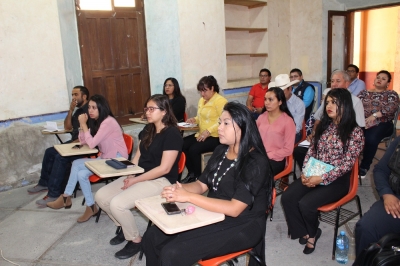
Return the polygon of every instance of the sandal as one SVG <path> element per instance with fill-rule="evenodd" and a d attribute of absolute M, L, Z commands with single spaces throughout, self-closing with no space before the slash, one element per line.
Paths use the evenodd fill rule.
<path fill-rule="evenodd" d="M 308 238 L 301 237 L 299 238 L 299 242 L 301 245 L 305 245 L 308 241 Z"/>
<path fill-rule="evenodd" d="M 307 243 L 311 244 L 312 246 L 313 244 L 313 248 L 311 248 L 306 245 L 303 251 L 304 254 L 310 254 L 315 250 L 317 242 L 320 237 L 322 233 L 321 229 L 319 227 L 317 230 L 316 236 L 314 237 L 315 239 L 314 243 L 309 242 L 307 238 Z"/>

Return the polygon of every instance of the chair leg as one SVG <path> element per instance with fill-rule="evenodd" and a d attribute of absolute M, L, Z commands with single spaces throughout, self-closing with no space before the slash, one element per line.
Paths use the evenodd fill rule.
<path fill-rule="evenodd" d="M 273 205 L 270 211 L 270 221 L 274 220 L 273 219 L 273 215 L 274 207 Z"/>
<path fill-rule="evenodd" d="M 362 217 L 362 210 L 359 196 L 357 195 L 356 194 L 355 198 L 357 206 L 359 212 L 360 220 Z"/>
<path fill-rule="evenodd" d="M 99 207 L 98 213 L 96 215 L 96 221 L 94 222 L 98 223 L 102 209 Z"/>
<path fill-rule="evenodd" d="M 85 202 L 85 198 L 83 198 L 82 202 L 82 206 L 84 206 Z"/>
<path fill-rule="evenodd" d="M 143 255 L 143 251 L 141 248 L 139 255 L 139 259 L 141 262 Z M 148 225 L 146 229 L 146 231 L 151 227 L 152 223 L 151 219 L 150 221 L 149 219 Z"/>
<path fill-rule="evenodd" d="M 335 260 L 336 243 L 336 239 L 338 232 L 339 220 L 341 207 L 340 205 L 336 210 L 336 218 L 334 232 L 333 243 L 332 256 L 332 260 Z"/>
<path fill-rule="evenodd" d="M 255 254 L 253 250 L 249 251 L 248 254 L 256 260 L 259 264 L 259 265 L 266 266 L 265 262 L 257 255 Z"/>
<path fill-rule="evenodd" d="M 296 166 L 297 164 L 295 160 L 293 160 L 293 180 L 296 180 L 297 179 L 296 170 Z"/>

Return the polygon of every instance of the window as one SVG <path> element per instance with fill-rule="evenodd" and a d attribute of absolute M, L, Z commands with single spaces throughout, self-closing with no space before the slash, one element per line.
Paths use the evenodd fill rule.
<path fill-rule="evenodd" d="M 129 7 L 134 8 L 136 5 L 135 0 L 83 0 L 76 0 L 77 6 L 79 6 L 80 11 L 81 10 L 103 10 L 108 11 L 113 10 L 112 3 L 114 4 L 114 7 Z"/>

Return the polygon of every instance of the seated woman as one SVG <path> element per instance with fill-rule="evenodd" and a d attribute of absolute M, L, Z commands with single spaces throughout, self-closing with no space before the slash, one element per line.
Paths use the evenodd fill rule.
<path fill-rule="evenodd" d="M 182 95 L 178 81 L 174 78 L 170 77 L 165 80 L 164 84 L 163 95 L 166 95 L 169 99 L 173 112 L 178 122 L 183 122 L 184 120 L 184 116 L 186 105 L 186 100 L 184 96 Z"/>
<path fill-rule="evenodd" d="M 278 87 L 271 87 L 265 95 L 265 109 L 264 113 L 260 115 L 256 122 L 265 148 L 272 167 L 273 174 L 276 175 L 284 170 L 286 161 L 285 158 L 293 153 L 296 131 L 296 127 L 292 116 L 287 106 L 285 96 L 283 90 Z"/>
<path fill-rule="evenodd" d="M 342 89 L 333 89 L 327 93 L 325 100 L 325 108 L 321 120 L 316 129 L 315 135 L 311 142 L 310 147 L 306 155 L 303 168 L 304 170 L 308 160 L 312 157 L 316 159 L 334 166 L 332 170 L 320 176 L 315 176 L 305 177 L 303 173 L 300 179 L 295 180 L 282 195 L 282 204 L 285 214 L 290 234 L 292 239 L 299 239 L 299 244 L 306 245 L 302 253 L 307 254 L 312 253 L 315 249 L 317 241 L 322 232 L 319 228 L 318 213 L 318 207 L 337 201 L 347 194 L 349 190 L 350 180 L 350 174 L 355 162 L 363 148 L 364 140 L 362 129 L 357 126 L 350 91 Z"/>
<path fill-rule="evenodd" d="M 95 95 L 90 98 L 88 105 L 89 118 L 86 114 L 81 114 L 78 118 L 80 125 L 79 140 L 81 144 L 87 144 L 91 149 L 97 146 L 101 154 L 100 158 L 105 159 L 119 157 L 128 158 L 127 148 L 124 141 L 122 129 L 114 117 L 107 101 L 102 95 Z M 84 165 L 86 161 L 96 159 L 84 158 L 73 161 L 68 183 L 63 194 L 55 201 L 47 203 L 48 207 L 55 209 L 63 208 L 67 209 L 72 206 L 71 197 L 78 181 L 81 187 L 87 206 L 85 212 L 77 221 L 81 223 L 86 221 L 96 214 L 98 210 L 95 204 L 92 193 L 89 178 L 93 173 Z"/>
<path fill-rule="evenodd" d="M 399 95 L 394 91 L 387 89 L 391 80 L 391 75 L 386 69 L 378 72 L 373 84 L 374 88 L 369 90 L 364 90 L 360 92 L 358 96 L 362 101 L 364 108 L 365 122 L 366 126 L 364 131 L 365 141 L 362 160 L 359 167 L 359 175 L 363 178 L 366 176 L 376 152 L 379 144 L 382 139 L 390 136 L 393 132 L 393 125 L 392 120 L 394 119 L 394 115 L 399 107 Z"/>
<path fill-rule="evenodd" d="M 186 155 L 186 166 L 189 173 L 181 183 L 188 183 L 197 180 L 201 173 L 201 154 L 207 152 L 212 152 L 219 144 L 217 128 L 218 126 L 218 119 L 222 112 L 223 107 L 227 102 L 227 100 L 219 94 L 219 86 L 216 79 L 212 76 L 206 76 L 200 79 L 197 85 L 197 89 L 200 93 L 202 97 L 199 101 L 198 104 L 197 116 L 186 121 L 188 123 L 196 123 L 199 127 L 199 132 L 188 136 L 184 138 L 184 142 L 183 151 Z"/>
<path fill-rule="evenodd" d="M 216 148 L 205 170 L 197 181 L 187 184 L 177 183 L 171 186 L 165 187 L 161 195 L 169 202 L 189 202 L 204 209 L 225 214 L 225 221 L 172 235 L 166 235 L 158 227 L 153 226 L 145 233 L 142 243 L 143 249 L 146 256 L 146 265 L 166 265 L 183 266 L 192 265 L 199 260 L 227 254 L 254 247 L 254 251 L 264 259 L 265 247 L 264 237 L 266 226 L 266 211 L 271 201 L 273 179 L 268 159 L 255 123 L 249 110 L 244 105 L 232 102 L 226 104 L 219 120 L 220 124 L 218 130 L 221 145 Z M 201 195 L 208 190 L 208 196 Z"/>
<path fill-rule="evenodd" d="M 118 245 L 126 240 L 128 241 L 124 248 L 116 253 L 114 256 L 120 259 L 126 259 L 135 255 L 140 249 L 141 236 L 135 222 L 134 216 L 130 210 L 135 207 L 135 200 L 160 194 L 163 188 L 176 182 L 178 178 L 178 163 L 183 143 L 183 140 L 177 125 L 176 119 L 172 112 L 168 98 L 163 95 L 157 94 L 150 97 L 147 101 L 145 105 L 144 111 L 149 122 L 139 135 L 139 147 L 132 162 L 144 168 L 145 172 L 141 175 L 122 177 L 100 189 L 95 196 L 97 204 L 105 211 L 114 222 L 116 226 L 121 226 L 122 230 L 119 234 L 110 240 L 110 245 Z"/>

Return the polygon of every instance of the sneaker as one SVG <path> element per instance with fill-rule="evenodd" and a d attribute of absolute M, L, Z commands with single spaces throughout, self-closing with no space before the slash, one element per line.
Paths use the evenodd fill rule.
<path fill-rule="evenodd" d="M 37 204 L 44 207 L 47 207 L 47 203 L 50 202 L 52 202 L 58 199 L 56 198 L 50 197 L 46 195 L 43 199 L 37 200 L 36 203 Z"/>
<path fill-rule="evenodd" d="M 48 190 L 48 188 L 44 186 L 38 185 L 35 186 L 28 189 L 27 190 L 28 192 L 33 194 L 36 193 Z"/>
<path fill-rule="evenodd" d="M 366 174 L 367 174 L 368 170 L 363 168 L 359 168 L 359 175 L 361 178 L 365 178 Z"/>

